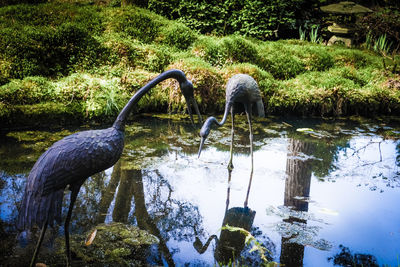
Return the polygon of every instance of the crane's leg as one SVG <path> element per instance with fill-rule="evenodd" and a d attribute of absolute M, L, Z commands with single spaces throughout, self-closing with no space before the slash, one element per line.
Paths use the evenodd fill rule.
<path fill-rule="evenodd" d="M 230 153 L 230 159 L 228 165 L 228 170 L 231 171 L 232 171 L 234 167 L 232 162 L 233 160 L 233 151 L 234 133 L 234 109 L 232 105 L 231 110 L 231 121 L 232 125 L 231 130 L 231 136 Z"/>
<path fill-rule="evenodd" d="M 251 114 L 252 107 L 251 104 L 249 108 L 247 108 L 245 107 L 247 119 L 248 119 L 249 127 L 249 133 L 250 145 L 251 163 L 251 169 L 249 183 L 247 192 L 246 197 L 246 199 L 244 203 L 244 207 L 247 207 L 249 194 L 251 186 L 253 175 L 253 139 L 252 124 L 251 119 L 252 115 Z"/>
<path fill-rule="evenodd" d="M 231 180 L 231 176 L 232 170 L 228 170 L 228 181 L 227 194 L 226 205 L 225 214 L 227 211 L 229 206 L 230 200 L 230 192 Z"/>
<path fill-rule="evenodd" d="M 71 264 L 71 256 L 69 238 L 69 229 L 70 221 L 74 204 L 76 200 L 77 196 L 79 192 L 79 186 L 78 189 L 74 188 L 72 188 L 71 192 L 69 209 L 67 215 L 67 216 L 64 227 L 65 237 L 66 248 L 67 266 L 70 266 Z"/>
<path fill-rule="evenodd" d="M 30 266 L 30 267 L 34 267 L 36 262 L 39 251 L 40 248 L 47 228 L 48 222 L 47 218 L 43 225 L 41 231 L 40 236 L 35 249 L 34 254 L 31 261 Z"/>

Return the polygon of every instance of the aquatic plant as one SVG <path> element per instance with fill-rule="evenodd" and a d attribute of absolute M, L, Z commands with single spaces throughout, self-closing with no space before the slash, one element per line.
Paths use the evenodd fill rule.
<path fill-rule="evenodd" d="M 257 240 L 251 233 L 243 228 L 226 225 L 221 228 L 221 230 L 225 230 L 233 232 L 239 232 L 245 236 L 245 244 L 251 246 L 250 253 L 256 251 L 262 260 L 263 262 L 263 266 L 267 267 L 278 266 L 278 263 L 274 262 L 268 260 L 265 254 L 267 253 L 271 254 L 271 252 L 269 251 L 260 243 Z M 233 264 L 232 262 L 232 266 L 235 266 L 234 262 Z"/>

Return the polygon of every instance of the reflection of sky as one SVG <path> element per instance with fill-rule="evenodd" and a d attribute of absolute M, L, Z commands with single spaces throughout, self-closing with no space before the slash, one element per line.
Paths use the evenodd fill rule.
<path fill-rule="evenodd" d="M 18 201 L 19 201 L 18 197 L 19 193 L 25 184 L 25 175 L 16 175 L 10 177 L 0 171 L 0 177 L 5 183 L 4 187 L 1 191 L 0 198 L 0 219 L 4 221 L 9 221 L 16 217 L 19 211 L 15 208 Z"/>
<path fill-rule="evenodd" d="M 340 150 L 334 170 L 326 177 L 311 177 L 309 212 L 316 218 L 307 222 L 307 226 L 321 227 L 314 239 L 326 239 L 333 247 L 328 251 L 322 251 L 309 246 L 305 247 L 304 266 L 328 266 L 333 264 L 326 259 L 339 253 L 338 245 L 348 246 L 353 253 L 371 254 L 377 258 L 379 263 L 397 266 L 397 258 L 400 254 L 400 209 L 396 208 L 400 200 L 399 168 L 395 163 L 397 142 L 364 135 L 351 138 L 348 148 Z M 202 217 L 202 226 L 206 235 L 200 237 L 204 243 L 210 235 L 219 233 L 224 216 L 228 175 L 226 167 L 229 157 L 229 151 L 220 151 L 208 143 L 198 160 L 197 154 L 185 154 L 180 150 L 170 149 L 170 153 L 163 156 L 151 166 L 149 170 L 158 169 L 162 176 L 172 187 L 172 199 L 197 206 Z M 288 151 L 288 138 L 266 138 L 257 143 L 257 149 L 254 154 L 254 177 L 249 199 L 249 207 L 257 212 L 253 226 L 257 227 L 276 245 L 274 260 L 279 261 L 281 246 L 281 237 L 275 227 L 282 222 L 282 217 L 266 211 L 271 207 L 276 208 L 282 206 L 284 201 L 286 164 Z M 246 154 L 235 154 L 233 159 L 234 169 L 232 175 L 230 201 L 229 207 L 242 207 L 245 199 L 250 171 L 250 157 Z M 192 242 L 175 240 L 171 238 L 167 244 L 170 250 L 178 249 L 173 258 L 179 266 L 187 262 L 200 265 L 207 263 L 214 264 L 213 252 L 214 240 L 204 255 L 199 255 L 193 247 Z M 0 193 L 0 219 L 7 221 L 16 217 L 15 204 L 18 200 L 15 191 L 21 192 L 21 187 L 25 178 L 21 176 L 11 176 Z M 152 183 L 150 178 L 151 172 L 144 172 L 143 183 L 147 203 L 151 202 L 150 198 L 160 183 Z M 106 222 L 112 221 L 112 213 L 116 196 L 108 209 Z M 109 182 L 112 169 L 106 171 L 105 184 Z M 167 199 L 169 191 L 160 193 L 162 200 Z M 85 190 L 83 186 L 79 196 L 84 195 Z M 130 216 L 134 213 L 131 209 Z M 180 147 L 176 145 L 170 147 Z"/>
<path fill-rule="evenodd" d="M 339 153 L 338 160 L 335 164 L 337 168 L 323 181 L 313 176 L 311 182 L 309 212 L 321 221 L 308 221 L 308 226 L 317 226 L 321 228 L 314 240 L 326 239 L 333 247 L 327 252 L 306 245 L 304 261 L 304 266 L 320 266 L 333 265 L 326 259 L 340 252 L 338 247 L 340 244 L 350 248 L 351 252 L 375 255 L 380 264 L 396 265 L 400 250 L 400 210 L 394 207 L 400 202 L 400 188 L 387 187 L 388 181 L 398 183 L 396 173 L 400 170 L 395 165 L 395 142 L 361 136 L 350 139 L 350 147 Z M 157 167 L 169 181 L 174 191 L 173 197 L 183 201 L 188 201 L 198 207 L 203 219 L 205 230 L 208 235 L 218 234 L 223 220 L 227 190 L 228 173 L 225 166 L 229 160 L 229 152 L 222 152 L 208 145 L 199 159 L 194 155 L 178 155 L 171 153 L 162 160 L 164 164 Z M 274 229 L 277 224 L 281 222 L 283 218 L 266 213 L 266 208 L 270 206 L 277 207 L 283 205 L 285 186 L 285 176 L 287 152 L 287 140 L 283 138 L 271 139 L 254 154 L 254 175 L 248 206 L 257 212 L 254 224 L 276 244 L 275 260 L 279 261 L 281 237 Z M 242 206 L 245 199 L 250 169 L 250 158 L 246 155 L 237 155 L 233 157 L 234 168 L 231 185 L 230 207 Z M 190 244 L 185 244 L 174 257 L 178 264 L 186 262 L 193 258 L 208 258 L 208 262 L 213 263 L 212 250 L 208 249 L 205 255 L 199 256 Z M 177 243 L 170 241 L 170 247 L 180 247 Z M 202 241 L 206 242 L 207 237 L 202 237 Z M 379 141 L 382 158 L 379 153 Z"/>

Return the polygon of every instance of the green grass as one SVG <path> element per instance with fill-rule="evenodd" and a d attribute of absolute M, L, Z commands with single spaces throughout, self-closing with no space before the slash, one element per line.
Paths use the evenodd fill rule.
<path fill-rule="evenodd" d="M 220 37 L 201 35 L 180 23 L 168 20 L 147 10 L 132 6 L 118 7 L 81 2 L 77 3 L 54 2 L 32 5 L 14 5 L 0 8 L 0 123 L 8 127 L 29 125 L 52 118 L 62 121 L 111 121 L 134 93 L 159 73 L 172 68 L 182 69 L 195 85 L 195 95 L 203 113 L 214 113 L 223 111 L 225 97 L 225 83 L 235 73 L 248 73 L 256 79 L 262 92 L 267 113 L 279 115 L 286 114 L 329 116 L 363 114 L 371 116 L 381 114 L 399 114 L 400 102 L 399 75 L 389 72 L 383 65 L 382 56 L 369 50 L 351 49 L 340 46 L 327 46 L 302 40 L 285 40 L 264 42 L 235 35 Z M 175 81 L 165 81 L 139 102 L 135 112 L 169 111 L 180 112 L 185 111 L 185 104 Z M 400 66 L 400 57 L 394 56 L 392 66 Z"/>

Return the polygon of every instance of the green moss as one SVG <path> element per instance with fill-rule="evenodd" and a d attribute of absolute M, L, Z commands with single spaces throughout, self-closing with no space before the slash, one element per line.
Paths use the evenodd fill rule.
<path fill-rule="evenodd" d="M 160 29 L 160 33 L 157 41 L 164 44 L 174 47 L 180 50 L 186 50 L 197 40 L 198 36 L 195 32 L 183 24 L 179 23 L 169 23 Z"/>
<path fill-rule="evenodd" d="M 173 63 L 170 67 L 180 69 L 184 71 L 189 79 L 193 82 L 195 90 L 195 97 L 203 111 L 214 111 L 223 109 L 225 101 L 225 89 L 223 88 L 224 80 L 220 73 L 208 63 L 198 58 L 184 58 Z M 170 99 L 170 105 L 184 108 L 184 100 L 182 96 L 175 91 L 170 91 L 172 97 Z"/>
<path fill-rule="evenodd" d="M 170 21 L 147 10 L 134 6 L 122 7 L 110 5 L 99 6 L 81 2 L 64 4 L 53 2 L 31 5 L 14 5 L 0 8 L 0 123 L 6 128 L 56 123 L 93 121 L 102 122 L 111 122 L 135 92 L 160 73 L 171 68 L 182 69 L 194 85 L 196 98 L 202 112 L 222 112 L 225 100 L 225 83 L 235 73 L 247 73 L 256 79 L 261 89 L 268 112 L 279 114 L 290 112 L 307 115 L 374 114 L 394 114 L 400 110 L 399 103 L 398 75 L 390 72 L 400 57 L 396 56 L 394 60 L 385 59 L 385 70 L 382 57 L 368 51 L 337 46 L 326 46 L 298 40 L 286 40 L 263 42 L 235 35 L 221 37 L 200 35 L 177 21 Z M 176 81 L 168 80 L 153 88 L 136 106 L 134 112 L 186 112 L 186 104 Z"/>
<path fill-rule="evenodd" d="M 146 254 L 144 253 L 150 245 L 159 243 L 158 238 L 137 227 L 114 222 L 110 224 L 100 224 L 90 231 L 82 235 L 71 235 L 71 251 L 79 258 L 83 260 L 87 263 L 96 264 L 114 264 L 116 263 L 123 266 L 138 266 L 146 262 Z M 64 242 L 63 238 L 57 238 L 57 242 L 60 248 L 58 252 L 60 254 L 64 254 Z M 92 242 L 86 242 L 92 237 Z"/>

